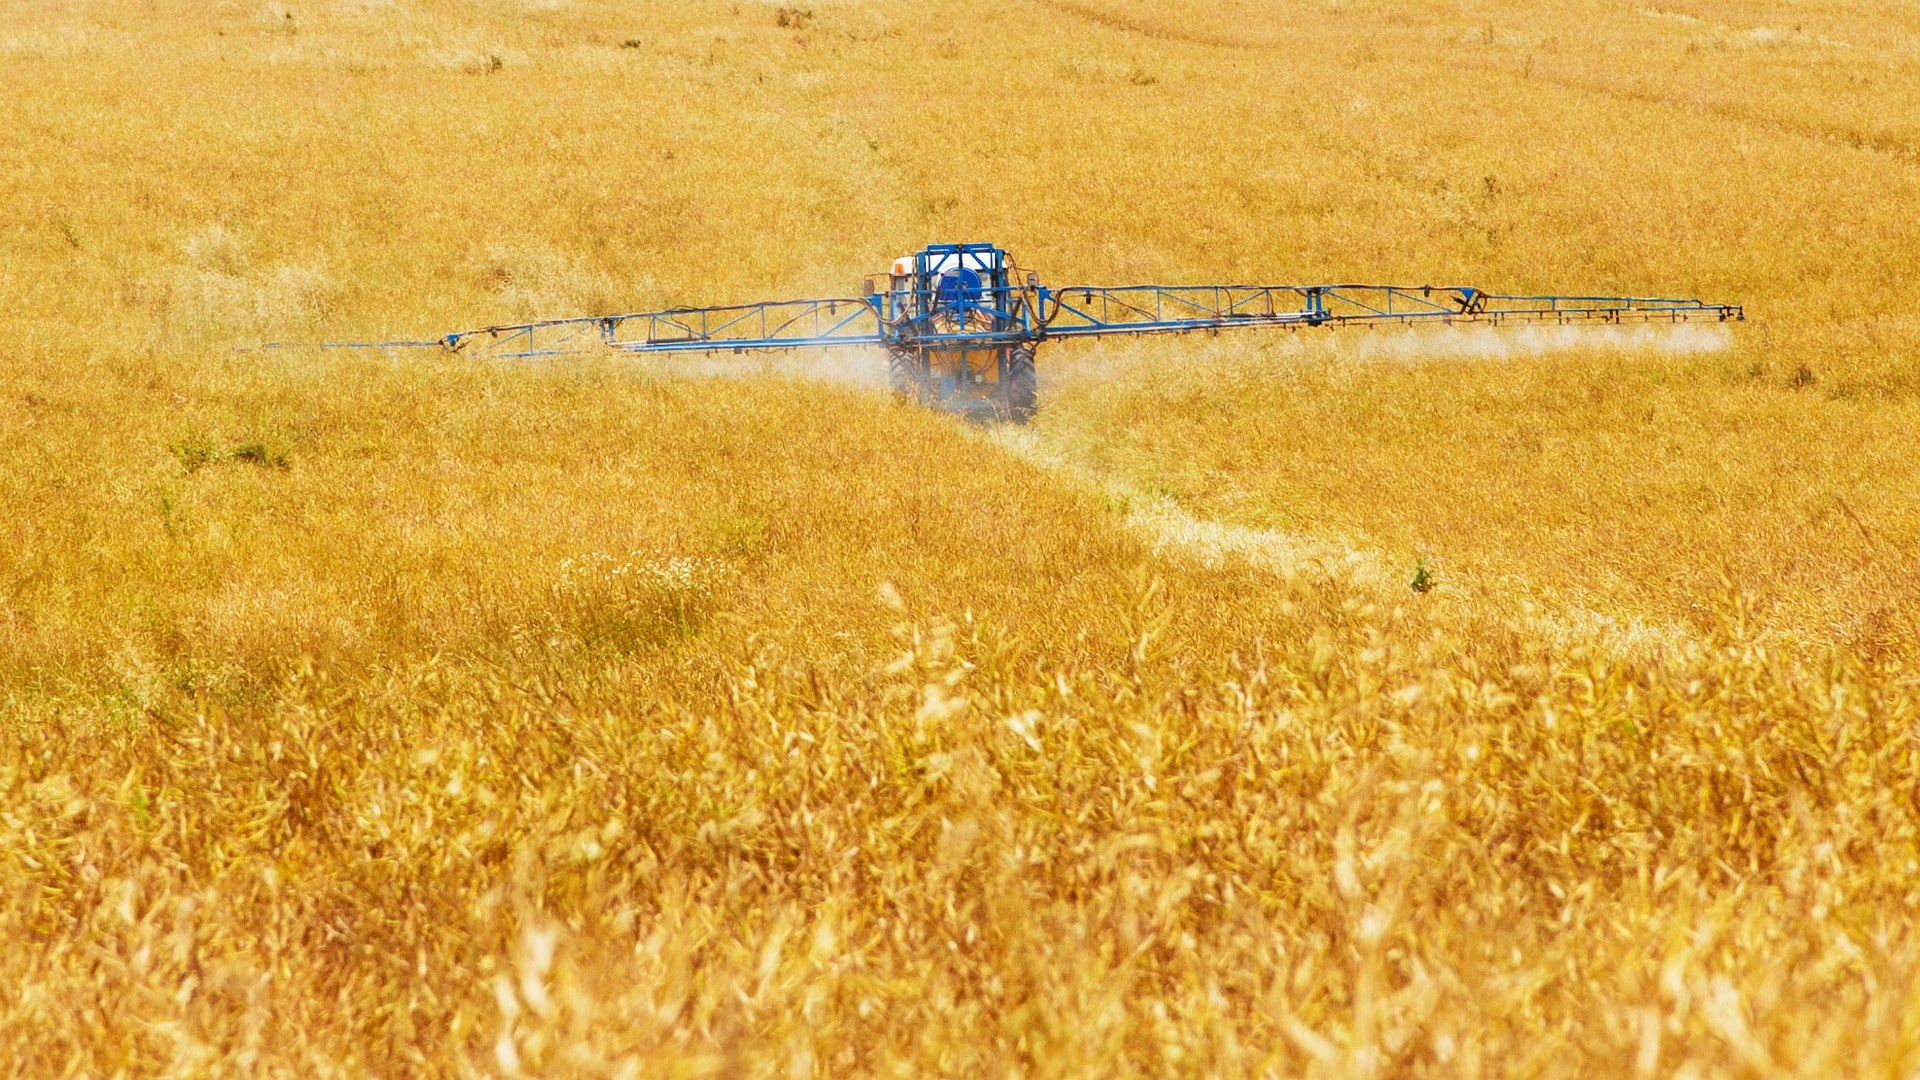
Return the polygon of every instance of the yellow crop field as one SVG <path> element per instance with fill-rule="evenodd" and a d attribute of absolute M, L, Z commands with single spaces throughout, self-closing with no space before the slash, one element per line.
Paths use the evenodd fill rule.
<path fill-rule="evenodd" d="M 1920 9 L 1872 3 L 1020 0 L 963 7 L 920 0 L 17 0 L 0 7 L 0 936 L 0 1073 L 25 1076 L 1908 1077 L 1920 1072 L 1920 488 Z M 438 352 L 258 350 L 263 342 L 419 337 L 515 319 L 846 294 L 926 242 L 992 240 L 1054 282 L 1381 281 L 1535 292 L 1687 296 L 1746 305 L 1737 326 L 1263 332 L 1044 345 L 1032 424 L 978 426 L 891 398 L 879 358 L 481 360 Z"/>

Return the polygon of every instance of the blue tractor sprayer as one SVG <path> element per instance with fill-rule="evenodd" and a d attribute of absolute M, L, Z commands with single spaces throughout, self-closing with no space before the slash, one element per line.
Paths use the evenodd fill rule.
<path fill-rule="evenodd" d="M 1270 327 L 1303 328 L 1360 325 L 1646 323 L 1744 320 L 1742 307 L 1687 299 L 1497 294 L 1470 287 L 1404 286 L 1358 284 L 1045 286 L 1036 274 L 1020 270 L 1007 252 L 989 243 L 935 244 L 895 262 L 884 279 L 868 278 L 862 295 L 556 319 L 459 331 L 428 340 L 328 343 L 325 348 L 435 348 L 500 359 L 554 356 L 594 348 L 654 354 L 856 347 L 885 350 L 893 390 L 926 405 L 971 416 L 1025 422 L 1037 410 L 1036 347 L 1048 340 Z"/>

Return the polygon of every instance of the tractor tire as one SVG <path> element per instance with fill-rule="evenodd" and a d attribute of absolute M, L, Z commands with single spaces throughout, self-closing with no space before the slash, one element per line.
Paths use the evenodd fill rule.
<path fill-rule="evenodd" d="M 1003 393 L 1003 406 L 1006 418 L 1015 423 L 1023 424 L 1031 421 L 1037 411 L 1037 379 L 1034 361 L 1034 350 L 1029 346 L 1021 346 L 1013 349 L 1009 358 Z"/>
<path fill-rule="evenodd" d="M 919 358 L 909 350 L 895 350 L 889 352 L 888 362 L 890 387 L 896 394 L 916 402 L 922 401 L 924 397 L 924 387 Z"/>

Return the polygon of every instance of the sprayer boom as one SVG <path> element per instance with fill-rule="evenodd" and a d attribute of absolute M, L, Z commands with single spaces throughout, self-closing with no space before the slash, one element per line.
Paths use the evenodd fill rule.
<path fill-rule="evenodd" d="M 885 279 L 868 279 L 861 296 L 772 302 L 538 321 L 455 332 L 427 341 L 328 343 L 328 348 L 439 348 L 478 356 L 514 358 L 553 356 L 599 346 L 633 353 L 730 352 L 835 347 L 885 348 L 895 389 L 936 407 L 1024 420 L 1035 411 L 1034 352 L 1039 342 L 1061 339 L 1256 328 L 1303 328 L 1357 325 L 1549 324 L 1743 321 L 1742 307 L 1689 299 L 1497 294 L 1470 287 L 1367 285 L 1042 286 L 1036 274 L 1020 272 L 1007 252 L 990 244 L 936 244 L 896 261 Z"/>

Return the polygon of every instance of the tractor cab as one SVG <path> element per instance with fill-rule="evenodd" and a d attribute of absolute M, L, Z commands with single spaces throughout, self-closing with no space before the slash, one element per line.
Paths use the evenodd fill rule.
<path fill-rule="evenodd" d="M 1022 291 L 1015 284 L 1012 260 L 1005 252 L 989 244 L 932 245 L 918 253 L 895 260 L 891 271 L 886 321 L 911 327 L 908 336 L 923 337 L 948 334 L 1004 331 L 1015 318 Z"/>
<path fill-rule="evenodd" d="M 875 299 L 890 342 L 890 368 L 895 388 L 926 403 L 959 412 L 1024 420 L 1033 413 L 1032 344 L 1035 338 L 1035 281 L 1020 282 L 1011 256 L 991 244 L 936 244 L 894 262 L 886 294 Z"/>

